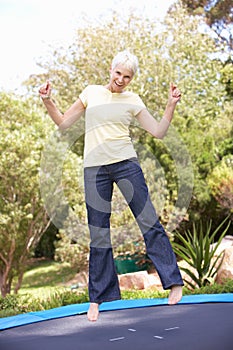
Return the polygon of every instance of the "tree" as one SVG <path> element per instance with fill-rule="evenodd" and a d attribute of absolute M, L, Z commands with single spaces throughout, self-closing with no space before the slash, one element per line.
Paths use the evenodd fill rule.
<path fill-rule="evenodd" d="M 42 113 L 35 107 L 30 100 L 23 101 L 13 96 L 1 93 L 0 102 L 0 128 L 1 132 L 0 145 L 1 152 L 0 157 L 0 288 L 2 296 L 4 296 L 11 291 L 12 284 L 14 277 L 16 280 L 14 290 L 16 293 L 21 285 L 23 276 L 30 254 L 49 224 L 49 219 L 41 202 L 38 179 L 41 153 L 46 134 L 50 130 L 51 125 L 44 123 Z"/>
<path fill-rule="evenodd" d="M 233 47 L 233 5 L 231 0 L 219 0 L 215 1 L 211 0 L 181 0 L 182 3 L 186 8 L 189 14 L 202 17 L 207 25 L 215 32 L 216 36 L 216 41 L 219 46 L 224 42 L 232 53 Z"/>
<path fill-rule="evenodd" d="M 80 189 L 81 185 L 76 181 L 79 177 L 77 172 L 78 158 L 73 152 L 69 151 L 67 160 L 63 158 L 63 154 L 56 148 L 60 144 L 55 142 L 56 152 L 53 147 L 51 153 L 48 149 L 58 134 L 54 125 L 39 106 L 39 99 L 28 98 L 24 101 L 22 97 L 1 93 L 0 100 L 0 128 L 1 132 L 0 145 L 1 152 L 0 157 L 0 281 L 0 288 L 2 296 L 10 293 L 14 281 L 14 292 L 17 293 L 21 285 L 24 273 L 38 243 L 47 230 L 53 219 L 57 223 L 53 215 L 49 216 L 47 212 L 49 208 L 46 205 L 46 198 L 43 194 L 47 191 L 52 203 L 57 200 L 56 193 L 52 192 L 54 182 L 56 192 L 56 172 L 52 174 L 49 184 L 50 188 L 44 187 L 43 178 L 41 172 L 55 167 L 61 158 L 62 165 L 57 167 L 58 173 L 62 167 L 61 185 L 62 191 L 66 192 L 68 188 L 74 190 L 69 192 L 69 201 L 72 209 L 73 205 L 72 195 L 76 199 L 76 205 L 84 205 L 83 193 Z M 59 229 L 65 227 L 67 235 L 71 225 L 65 225 L 65 220 L 69 221 L 66 204 L 63 208 L 64 213 L 57 213 L 57 220 L 62 219 Z M 76 221 L 86 216 L 83 208 L 81 215 L 76 217 Z M 50 157 L 43 164 L 43 160 L 47 155 L 47 151 Z M 79 231 L 79 238 L 83 241 L 83 233 Z M 80 193 L 80 201 L 78 201 L 77 193 Z M 50 175 L 49 171 L 45 172 L 46 177 Z"/>
<path fill-rule="evenodd" d="M 228 62 L 225 62 L 224 66 L 221 71 L 221 76 L 222 82 L 225 86 L 226 95 L 228 101 L 229 100 L 231 103 L 233 96 L 233 68 L 232 61 L 229 60 Z"/>
<path fill-rule="evenodd" d="M 233 206 L 233 157 L 232 155 L 222 159 L 222 161 L 217 164 L 213 171 L 209 176 L 208 181 L 213 194 L 216 199 L 221 206 L 229 210 L 232 210 Z"/>

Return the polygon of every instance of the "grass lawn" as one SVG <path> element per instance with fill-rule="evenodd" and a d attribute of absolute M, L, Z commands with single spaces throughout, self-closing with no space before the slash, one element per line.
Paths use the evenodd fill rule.
<path fill-rule="evenodd" d="M 76 271 L 72 270 L 68 264 L 64 263 L 60 263 L 52 261 L 42 260 L 35 260 L 30 266 L 28 270 L 25 272 L 22 285 L 19 291 L 19 294 L 29 294 L 34 297 L 45 298 L 55 291 L 70 290 L 71 284 L 68 283 L 76 276 Z"/>

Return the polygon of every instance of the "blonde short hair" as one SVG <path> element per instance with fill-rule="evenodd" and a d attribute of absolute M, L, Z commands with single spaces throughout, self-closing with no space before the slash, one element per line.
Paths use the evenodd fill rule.
<path fill-rule="evenodd" d="M 113 69 L 119 64 L 121 64 L 134 73 L 132 74 L 135 74 L 138 68 L 138 58 L 134 55 L 129 52 L 130 51 L 125 50 L 120 52 L 113 58 L 112 63 L 112 69 Z"/>

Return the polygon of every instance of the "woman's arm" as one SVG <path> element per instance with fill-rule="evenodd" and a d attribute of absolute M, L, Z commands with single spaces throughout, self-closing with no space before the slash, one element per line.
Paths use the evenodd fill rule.
<path fill-rule="evenodd" d="M 39 93 L 47 110 L 49 115 L 52 119 L 56 125 L 58 125 L 60 129 L 65 129 L 69 127 L 75 122 L 80 119 L 85 109 L 84 105 L 83 104 L 79 98 L 74 103 L 64 114 L 61 113 L 54 102 L 51 98 L 51 85 L 49 81 L 39 89 Z"/>
<path fill-rule="evenodd" d="M 155 120 L 153 116 L 145 109 L 138 113 L 137 117 L 136 117 L 141 126 L 153 136 L 157 138 L 161 139 L 165 136 L 173 117 L 175 108 L 177 103 L 180 99 L 181 98 L 181 94 L 178 88 L 172 83 L 170 85 L 169 96 L 168 100 L 163 117 L 159 122 Z"/>

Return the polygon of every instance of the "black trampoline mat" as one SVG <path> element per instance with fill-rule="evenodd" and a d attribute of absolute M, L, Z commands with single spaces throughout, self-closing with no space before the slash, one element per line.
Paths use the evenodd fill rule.
<path fill-rule="evenodd" d="M 161 350 L 233 350 L 233 303 L 205 303 L 203 304 L 184 304 L 172 306 L 159 306 L 138 308 L 101 312 L 98 321 L 93 323 L 88 321 L 86 314 L 50 320 L 9 329 L 0 332 L 0 350 L 107 350 Z"/>

